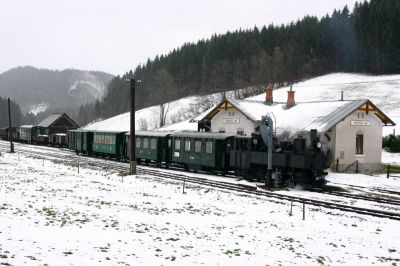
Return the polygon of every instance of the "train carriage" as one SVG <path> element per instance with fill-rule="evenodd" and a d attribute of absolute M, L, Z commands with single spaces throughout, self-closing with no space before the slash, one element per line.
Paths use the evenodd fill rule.
<path fill-rule="evenodd" d="M 44 143 L 44 141 L 40 141 L 44 139 L 42 136 L 44 135 L 44 131 L 45 129 L 43 127 L 31 125 L 24 125 L 19 127 L 21 128 L 19 129 L 20 133 L 19 135 L 20 141 L 28 143 Z"/>
<path fill-rule="evenodd" d="M 186 169 L 215 171 L 225 173 L 229 170 L 229 157 L 228 148 L 232 143 L 236 134 L 226 133 L 184 132 L 177 133 L 170 134 L 171 144 L 171 162 L 183 165 Z"/>
<path fill-rule="evenodd" d="M 154 131 L 135 131 L 135 153 L 136 159 L 139 164 L 143 162 L 147 163 L 151 162 L 155 162 L 159 165 L 163 163 L 168 166 L 170 157 L 168 137 L 172 132 Z M 130 131 L 126 135 L 126 158 L 130 158 Z"/>
<path fill-rule="evenodd" d="M 19 132 L 16 127 L 6 127 L 4 128 L 0 128 L 0 139 L 7 140 L 9 140 L 9 135 L 11 132 L 11 136 L 12 140 L 18 140 L 19 138 Z"/>
<path fill-rule="evenodd" d="M 120 159 L 124 157 L 125 135 L 126 131 L 93 131 L 93 135 L 92 150 L 93 153 L 101 156 L 104 155 L 110 157 L 114 157 Z"/>
<path fill-rule="evenodd" d="M 92 152 L 93 138 L 93 132 L 81 129 L 77 129 L 75 130 L 69 130 L 67 136 L 68 134 L 68 147 L 73 150 L 78 154 L 80 153 L 85 154 L 89 154 L 89 156 Z"/>

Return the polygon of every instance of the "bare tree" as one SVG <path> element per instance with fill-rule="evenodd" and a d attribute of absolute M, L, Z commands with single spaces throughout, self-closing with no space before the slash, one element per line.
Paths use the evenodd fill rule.
<path fill-rule="evenodd" d="M 138 122 L 139 124 L 139 129 L 143 131 L 147 131 L 148 127 L 148 123 L 146 119 L 144 118 L 140 118 Z"/>
<path fill-rule="evenodd" d="M 169 102 L 177 89 L 175 81 L 168 71 L 164 68 L 160 68 L 162 69 L 157 70 L 155 75 L 153 79 L 153 86 L 158 94 L 154 96 L 160 104 L 158 106 L 158 111 L 153 112 L 158 115 L 157 124 L 156 128 L 162 127 L 166 124 L 167 120 L 167 115 L 171 110 L 173 106 L 173 102 Z"/>

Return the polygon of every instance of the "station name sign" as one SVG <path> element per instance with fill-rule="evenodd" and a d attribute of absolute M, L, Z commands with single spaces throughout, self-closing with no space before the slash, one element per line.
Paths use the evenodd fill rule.
<path fill-rule="evenodd" d="M 370 121 L 360 120 L 351 120 L 351 126 L 371 126 L 371 122 Z"/>
<path fill-rule="evenodd" d="M 240 119 L 238 118 L 226 118 L 221 121 L 225 124 L 240 124 Z"/>

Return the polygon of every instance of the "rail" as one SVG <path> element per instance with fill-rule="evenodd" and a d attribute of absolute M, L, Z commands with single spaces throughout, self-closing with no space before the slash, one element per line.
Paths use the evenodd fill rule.
<path fill-rule="evenodd" d="M 189 182 L 195 184 L 207 186 L 226 190 L 235 191 L 252 195 L 265 197 L 271 199 L 286 200 L 294 202 L 305 203 L 309 205 L 342 211 L 349 212 L 378 217 L 392 219 L 400 221 L 400 213 L 394 212 L 389 212 L 384 210 L 363 208 L 350 205 L 338 204 L 338 203 L 287 195 L 278 194 L 255 187 L 249 187 L 238 184 L 234 184 L 227 182 L 219 181 L 215 181 L 207 179 L 190 176 L 183 174 L 173 173 L 162 171 L 157 171 L 140 167 L 138 169 L 138 173 L 159 176 L 160 178 L 173 180 L 181 182 Z M 88 157 L 79 157 L 76 155 L 66 153 L 62 154 L 62 149 L 54 149 L 54 152 L 50 152 L 51 149 L 47 147 L 42 147 L 47 150 L 45 152 L 29 150 L 24 150 L 22 146 L 20 146 L 19 152 L 23 154 L 32 155 L 39 158 L 54 158 L 58 160 L 63 160 L 67 162 L 75 163 L 78 158 L 81 163 L 102 168 L 120 170 L 118 171 L 128 172 L 129 168 L 126 164 L 110 161 L 109 162 Z M 4 149 L 2 146 L 0 150 Z"/>

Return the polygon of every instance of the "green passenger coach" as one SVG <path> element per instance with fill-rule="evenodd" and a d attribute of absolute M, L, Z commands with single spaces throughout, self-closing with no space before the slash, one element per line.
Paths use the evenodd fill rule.
<path fill-rule="evenodd" d="M 93 136 L 93 132 L 81 129 L 78 129 L 74 130 L 69 130 L 67 134 L 68 140 L 68 147 L 73 150 L 78 154 L 80 153 L 85 154 L 91 154 L 92 150 Z"/>
<path fill-rule="evenodd" d="M 170 134 L 171 144 L 171 161 L 182 165 L 187 169 L 216 171 L 225 173 L 228 169 L 229 165 L 229 158 L 228 147 L 232 145 L 235 134 L 224 133 L 181 132 L 177 133 Z"/>
<path fill-rule="evenodd" d="M 169 162 L 168 141 L 168 137 L 172 132 L 154 131 L 135 131 L 135 152 L 136 160 L 140 165 L 143 161 L 145 163 L 154 162 L 159 165 L 163 164 L 163 162 L 166 166 Z M 127 154 L 128 159 L 130 155 L 130 132 L 126 133 Z"/>
<path fill-rule="evenodd" d="M 122 158 L 124 154 L 124 141 L 125 131 L 121 132 L 122 131 L 93 131 L 92 153 L 97 154 L 106 154 L 111 157 Z"/>

